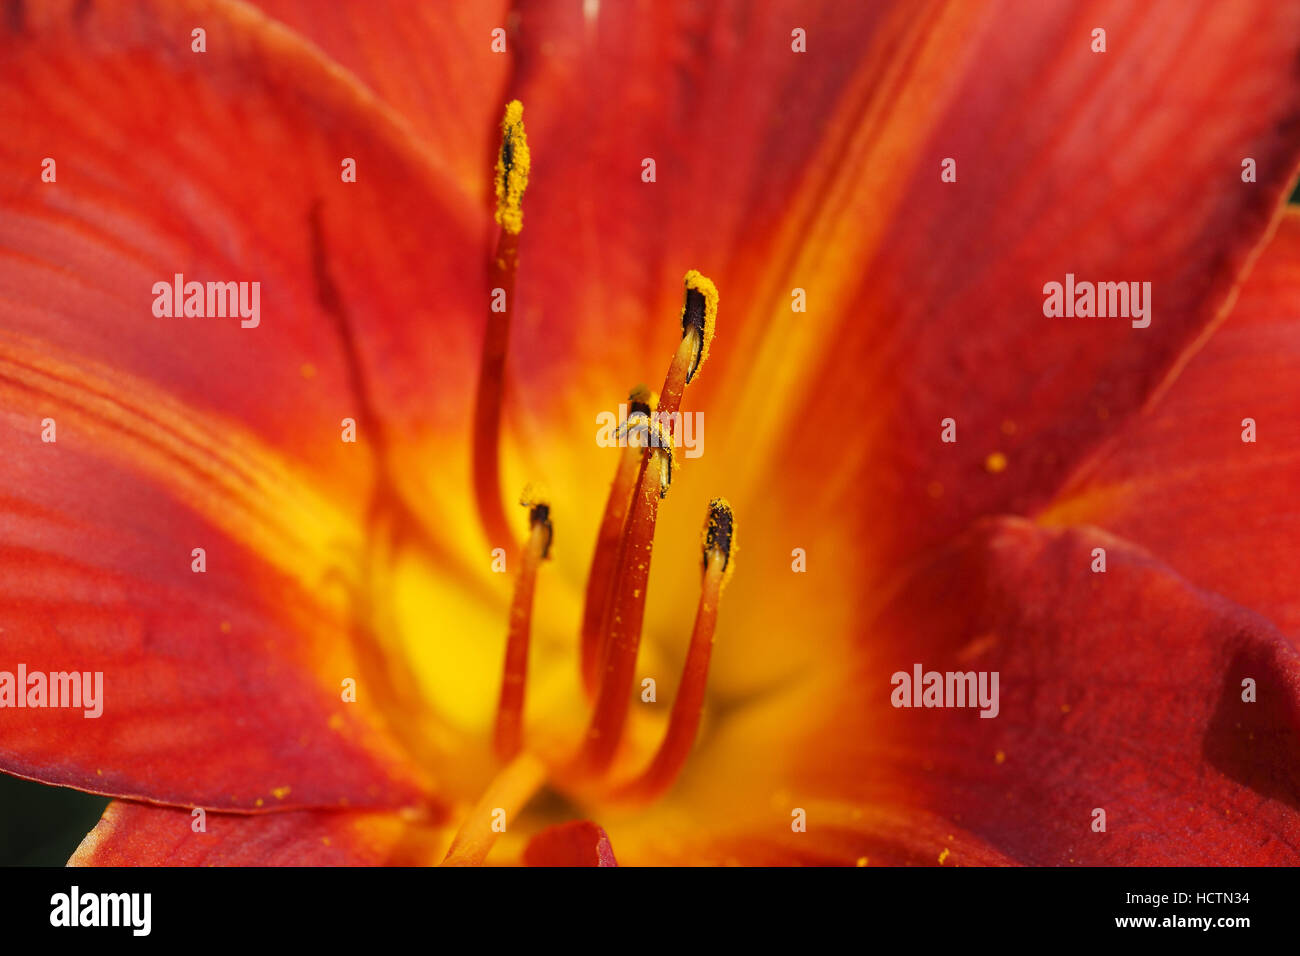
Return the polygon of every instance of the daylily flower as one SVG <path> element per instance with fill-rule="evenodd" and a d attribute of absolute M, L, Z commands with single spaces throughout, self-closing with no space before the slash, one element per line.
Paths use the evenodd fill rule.
<path fill-rule="evenodd" d="M 1300 343 L 1300 217 L 1283 205 L 1300 156 L 1300 7 L 1269 2 L 728 4 L 460 3 L 9 2 L 0 35 L 3 189 L 0 195 L 0 416 L 0 670 L 103 672 L 103 716 L 58 708 L 0 709 L 0 770 L 116 797 L 73 863 L 439 863 L 733 863 L 1293 863 L 1300 859 L 1300 604 L 1294 594 Z M 663 451 L 607 449 L 593 441 L 599 416 L 679 375 L 705 345 L 693 328 L 716 285 L 716 339 L 680 405 L 707 423 L 703 456 L 678 459 L 662 501 Z M 1065 278 L 1151 282 L 1152 322 L 1044 316 L 1043 285 Z M 261 284 L 261 322 L 151 314 L 152 286 L 175 276 Z M 999 673 L 999 713 L 891 706 L 891 674 L 925 670 Z M 506 104 L 519 100 L 531 164 L 522 203 L 491 191 Z M 615 473 L 645 470 L 603 564 L 592 557 Z M 582 638 L 590 580 L 602 623 L 596 644 Z M 550 487 L 525 510 L 506 505 L 530 481 Z M 511 159 L 524 144 L 516 109 L 504 126 Z"/>

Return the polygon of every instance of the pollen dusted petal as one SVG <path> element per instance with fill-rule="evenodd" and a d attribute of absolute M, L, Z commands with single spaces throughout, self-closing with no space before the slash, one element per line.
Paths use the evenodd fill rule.
<path fill-rule="evenodd" d="M 798 459 L 807 474 L 857 476 L 857 494 L 873 505 L 855 516 L 879 578 L 988 513 L 1028 513 L 1046 504 L 1077 468 L 1161 389 L 1168 373 L 1229 304 L 1241 269 L 1250 262 L 1291 186 L 1300 151 L 1300 7 L 1266 2 L 1191 7 L 1175 0 L 1120 7 L 1106 3 L 1017 5 L 1013 18 L 1000 7 L 959 4 L 938 24 L 873 137 L 836 158 L 860 179 L 844 185 L 842 213 L 820 216 L 786 285 L 808 288 L 810 313 L 767 323 L 749 392 L 735 396 L 745 409 L 779 423 L 854 428 L 854 452 L 792 432 L 782 460 Z M 1152 282 L 1152 325 L 1143 330 L 1124 318 L 1047 318 L 1042 286 L 1070 274 L 1100 280 Z M 799 368 L 805 379 L 791 390 L 772 387 L 777 363 Z M 1104 21 L 1109 41 L 1107 53 L 1092 53 L 1088 35 Z M 943 157 L 957 158 L 958 182 L 942 183 L 938 167 Z M 957 444 L 940 442 L 940 422 L 949 415 L 958 421 Z M 1259 182 L 1241 182 L 1243 157 L 1257 160 Z M 833 333 L 809 352 L 798 346 L 826 327 Z M 927 86 L 932 98 L 919 113 L 910 107 Z M 932 50 L 947 50 L 947 62 L 926 64 Z M 735 330 L 743 353 L 751 324 Z M 955 18 L 968 13 L 984 21 L 963 26 Z M 944 487 L 939 498 L 927 492 L 932 481 Z"/>
<path fill-rule="evenodd" d="M 1300 480 L 1300 400 L 1294 384 L 1300 380 L 1300 326 L 1294 307 L 1300 300 L 1300 209 L 1291 206 L 1240 292 L 1231 313 L 1144 414 L 1129 421 L 1037 518 L 1044 525 L 1091 523 L 1138 542 L 1202 588 L 1219 593 L 1264 615 L 1300 647 L 1300 597 L 1296 585 L 1297 556 L 1300 552 L 1300 514 L 1295 506 Z M 1243 419 L 1256 422 L 1256 442 L 1243 442 Z"/>
<path fill-rule="evenodd" d="M 296 811 L 246 815 L 207 813 L 204 832 L 193 832 L 194 816 L 189 808 L 164 808 L 114 800 L 69 860 L 69 866 L 426 866 L 436 863 L 450 841 L 452 830 L 443 823 L 394 813 L 368 813 L 345 811 Z"/>

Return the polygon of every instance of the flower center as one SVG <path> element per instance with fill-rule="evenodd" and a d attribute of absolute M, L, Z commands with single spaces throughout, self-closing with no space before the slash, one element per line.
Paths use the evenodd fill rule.
<path fill-rule="evenodd" d="M 474 422 L 474 485 L 480 521 L 491 546 L 518 546 L 517 570 L 507 626 L 504 659 L 493 740 L 495 755 L 505 764 L 463 822 L 444 863 L 465 865 L 483 862 L 499 831 L 492 825 L 502 809 L 510 820 L 545 783 L 580 800 L 645 802 L 668 790 L 686 763 L 700 723 L 720 594 L 734 569 L 735 521 L 730 505 L 722 497 L 709 501 L 702 539 L 702 586 L 688 652 L 665 735 L 650 762 L 621 780 L 612 772 L 632 703 L 658 509 L 671 488 L 674 466 L 674 429 L 686 385 L 693 381 L 707 358 L 717 316 L 718 292 L 710 280 L 694 269 L 686 274 L 680 343 L 672 357 L 659 397 L 641 385 L 631 391 L 627 416 L 620 426 L 619 456 L 599 530 L 586 587 L 577 665 L 591 710 L 586 729 L 571 753 L 558 757 L 531 750 L 524 715 L 533 602 L 539 570 L 551 550 L 554 517 L 550 499 L 534 485 L 526 489 L 520 503 L 529 509 L 529 531 L 521 546 L 511 539 L 499 482 L 500 423 L 523 197 L 530 159 L 522 121 L 522 106 L 515 100 L 505 110 L 496 179 L 498 243 L 488 267 L 493 289 L 505 289 L 504 309 L 490 314 L 483 348 Z"/>

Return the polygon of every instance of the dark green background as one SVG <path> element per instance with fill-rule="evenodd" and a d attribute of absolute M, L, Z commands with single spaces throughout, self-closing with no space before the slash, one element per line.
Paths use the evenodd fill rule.
<path fill-rule="evenodd" d="M 0 865 L 37 865 L 62 866 L 85 835 L 98 820 L 108 802 L 107 798 L 90 795 L 64 788 L 46 786 L 0 774 Z"/>

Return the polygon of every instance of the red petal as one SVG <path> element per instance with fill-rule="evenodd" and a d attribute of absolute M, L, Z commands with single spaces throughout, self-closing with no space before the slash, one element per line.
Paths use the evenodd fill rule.
<path fill-rule="evenodd" d="M 0 90 L 13 107 L 6 115 L 11 147 L 0 160 L 6 177 L 31 187 L 6 194 L 0 228 L 0 293 L 15 304 L 6 325 L 72 361 L 88 356 L 110 361 L 119 371 L 152 382 L 195 409 L 218 411 L 312 468 L 360 512 L 366 504 L 356 490 L 370 478 L 370 451 L 383 441 L 391 459 L 410 452 L 393 479 L 419 486 L 417 505 L 460 472 L 449 434 L 461 435 L 470 404 L 483 293 L 479 281 L 489 219 L 446 177 L 442 160 L 385 111 L 370 93 L 300 38 L 247 7 L 144 3 L 91 7 L 78 19 L 70 3 L 33 7 L 23 33 L 5 36 Z M 179 272 L 194 280 L 261 281 L 261 326 L 247 330 L 231 319 L 154 318 L 152 284 Z M 198 19 L 206 24 L 208 53 L 191 53 L 188 34 Z M 358 419 L 360 448 L 338 441 L 343 417 Z M 39 182 L 42 156 L 58 159 L 58 183 Z M 342 158 L 358 160 L 357 183 L 340 181 Z"/>
<path fill-rule="evenodd" d="M 809 745 L 804 772 L 811 782 L 834 766 L 854 768 L 858 782 L 840 796 L 870 805 L 901 805 L 945 816 L 1016 860 L 1031 864 L 1294 864 L 1300 861 L 1300 657 L 1264 619 L 1192 586 L 1149 555 L 1107 535 L 1087 530 L 1048 531 L 1010 519 L 985 523 L 913 576 L 869 629 L 880 641 L 844 691 L 859 701 L 836 731 Z M 999 673 L 999 715 L 981 719 L 978 709 L 891 707 L 892 673 L 910 673 L 918 662 L 925 671 Z M 1098 546 L 1106 551 L 1106 573 L 1090 571 Z M 1093 832 L 1094 809 L 1106 811 L 1106 832 Z M 1243 680 L 1254 680 L 1256 702 L 1243 702 Z"/>
<path fill-rule="evenodd" d="M 486 200 L 492 189 L 491 171 L 497 147 L 491 134 L 500 118 L 511 57 L 492 50 L 492 30 L 507 27 L 508 12 L 505 0 L 477 0 L 473 4 L 433 5 L 397 0 L 368 0 L 364 3 L 334 3 L 323 6 L 313 0 L 255 0 L 258 7 L 310 40 L 341 66 L 349 70 L 377 94 L 397 118 L 437 152 L 464 193 Z"/>
<path fill-rule="evenodd" d="M 450 840 L 450 829 L 392 814 L 339 811 L 306 811 L 252 815 L 206 814 L 203 833 L 193 831 L 199 819 L 188 810 L 159 808 L 115 800 L 69 860 L 70 866 L 249 866 L 430 865 L 438 861 Z"/>
<path fill-rule="evenodd" d="M 524 863 L 528 866 L 547 867 L 617 867 L 609 837 L 603 829 L 592 821 L 582 820 L 552 826 L 540 832 L 529 841 L 524 852 Z"/>
<path fill-rule="evenodd" d="M 1295 317 L 1295 303 L 1300 300 L 1300 210 L 1291 207 L 1242 289 L 1231 314 L 1152 406 L 1125 426 L 1039 519 L 1048 523 L 1094 523 L 1141 544 L 1203 589 L 1218 592 L 1265 615 L 1294 640 L 1300 639 L 1300 599 L 1296 587 L 1296 556 L 1300 549 L 1300 514 L 1295 505 L 1300 483 L 1300 402 L 1294 385 L 1300 376 L 1300 324 Z M 1255 421 L 1257 443 L 1242 442 L 1245 418 Z"/>
<path fill-rule="evenodd" d="M 91 6 L 53 3 L 29 7 L 21 29 L 0 36 L 0 95 L 8 105 L 0 176 L 22 185 L 0 199 L 0 295 L 7 304 L 0 359 L 5 467 L 1 476 L 4 669 L 104 671 L 107 701 L 98 721 L 59 710 L 0 712 L 0 765 L 22 775 L 109 793 L 220 807 L 407 802 L 423 774 L 393 740 L 413 724 L 381 663 L 385 650 L 359 639 L 353 621 L 366 520 L 376 494 L 375 459 L 407 457 L 391 478 L 412 508 L 436 515 L 442 492 L 462 500 L 469 465 L 457 443 L 434 441 L 463 429 L 472 390 L 468 364 L 482 304 L 477 283 L 486 221 L 444 176 L 431 152 L 375 107 L 373 97 L 302 41 L 244 6 L 174 3 Z M 152 284 L 179 272 L 198 280 L 262 281 L 262 325 L 244 330 L 237 319 L 157 319 L 151 314 Z M 444 518 L 422 541 L 445 557 L 455 520 Z M 207 54 L 190 52 L 190 30 L 200 22 L 207 31 Z M 339 441 L 344 416 L 358 420 L 360 444 Z M 208 574 L 190 573 L 191 548 L 206 547 Z M 343 156 L 359 160 L 358 183 L 339 181 Z M 341 681 L 358 679 L 357 705 L 340 701 Z M 39 182 L 44 156 L 57 158 L 57 182 Z M 45 416 L 58 422 L 58 443 L 39 441 Z M 469 593 L 465 576 L 435 583 Z"/>

